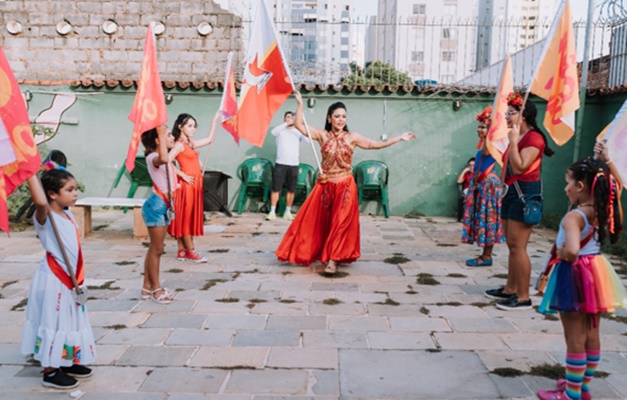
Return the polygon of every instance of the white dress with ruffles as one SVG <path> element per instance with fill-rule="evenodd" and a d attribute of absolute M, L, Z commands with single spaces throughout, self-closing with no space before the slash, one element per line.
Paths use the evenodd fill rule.
<path fill-rule="evenodd" d="M 89 364 L 95 361 L 96 357 L 95 343 L 91 327 L 89 323 L 86 305 L 77 305 L 70 290 L 55 276 L 48 265 L 46 257 L 44 257 L 34 275 L 31 282 L 21 345 L 21 352 L 28 355 L 32 354 L 34 359 L 40 362 L 42 367 L 68 367 L 74 364 Z M 65 211 L 69 219 L 55 213 L 55 221 L 67 254 L 75 273 L 80 244 L 78 240 L 77 227 L 70 211 Z M 48 216 L 43 226 L 34 217 L 34 223 L 37 234 L 45 250 L 53 256 L 67 274 L 67 268 Z"/>

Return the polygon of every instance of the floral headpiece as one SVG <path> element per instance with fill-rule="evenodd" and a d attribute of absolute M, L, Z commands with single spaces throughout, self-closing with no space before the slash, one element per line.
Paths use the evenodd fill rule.
<path fill-rule="evenodd" d="M 479 122 L 485 122 L 489 120 L 491 114 L 492 108 L 492 106 L 487 106 L 482 112 L 477 114 L 476 116 L 476 120 Z"/>
<path fill-rule="evenodd" d="M 508 106 L 510 106 L 519 108 L 523 106 L 523 99 L 521 95 L 517 93 L 513 92 L 508 95 L 507 102 Z"/>
<path fill-rule="evenodd" d="M 55 170 L 55 169 L 60 170 L 67 171 L 66 168 L 52 161 L 47 161 L 42 165 L 41 169 L 42 171 L 46 171 Z"/>

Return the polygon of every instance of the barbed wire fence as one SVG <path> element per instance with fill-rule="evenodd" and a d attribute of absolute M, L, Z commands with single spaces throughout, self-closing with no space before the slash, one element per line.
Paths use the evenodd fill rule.
<path fill-rule="evenodd" d="M 282 47 L 296 84 L 329 86 L 342 84 L 366 86 L 372 84 L 411 87 L 415 85 L 428 86 L 434 90 L 485 91 L 495 90 L 500 76 L 500 64 L 508 53 L 512 56 L 516 87 L 527 86 L 542 51 L 543 39 L 550 27 L 551 20 L 538 21 L 522 19 L 480 21 L 476 19 L 441 19 L 419 18 L 413 17 L 381 22 L 375 18 L 365 20 L 319 21 L 275 21 Z M 598 5 L 599 18 L 593 22 L 589 48 L 590 53 L 588 88 L 593 89 L 618 86 L 627 83 L 627 14 L 623 0 L 607 0 Z M 575 21 L 573 25 L 579 63 L 583 58 L 586 21 Z M 240 44 L 234 43 L 236 76 L 242 72 L 245 55 Z M 250 31 L 252 21 L 242 21 L 243 29 Z"/>

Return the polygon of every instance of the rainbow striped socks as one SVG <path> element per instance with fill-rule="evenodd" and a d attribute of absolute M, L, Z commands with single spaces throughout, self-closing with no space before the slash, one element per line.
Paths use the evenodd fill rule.
<path fill-rule="evenodd" d="M 601 355 L 601 350 L 594 350 L 586 349 L 586 357 L 587 363 L 585 372 L 582 383 L 582 392 L 589 392 L 590 388 L 589 387 L 591 381 L 595 373 L 599 363 Z"/>
<path fill-rule="evenodd" d="M 582 385 L 587 368 L 587 357 L 586 353 L 567 353 L 565 366 L 566 374 L 566 384 L 565 393 L 569 399 L 576 400 L 582 399 L 581 398 Z"/>

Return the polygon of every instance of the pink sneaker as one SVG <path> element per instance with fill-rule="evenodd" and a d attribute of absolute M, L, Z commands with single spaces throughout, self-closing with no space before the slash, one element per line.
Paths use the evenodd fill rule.
<path fill-rule="evenodd" d="M 205 263 L 209 260 L 205 257 L 203 257 L 193 249 L 191 250 L 186 252 L 186 258 L 184 258 L 188 261 L 191 261 L 197 263 Z"/>
<path fill-rule="evenodd" d="M 537 393 L 538 398 L 541 400 L 567 400 L 569 399 L 565 393 L 564 390 L 555 389 L 553 390 L 539 390 Z"/>
<path fill-rule="evenodd" d="M 179 249 L 177 253 L 176 259 L 180 261 L 184 261 L 187 259 L 186 256 L 186 250 L 184 249 Z"/>
<path fill-rule="evenodd" d="M 566 387 L 566 380 L 562 378 L 563 379 L 559 379 L 556 383 L 556 386 L 558 391 L 565 391 Z M 581 400 L 593 400 L 589 391 L 583 391 L 582 389 L 581 396 Z"/>

